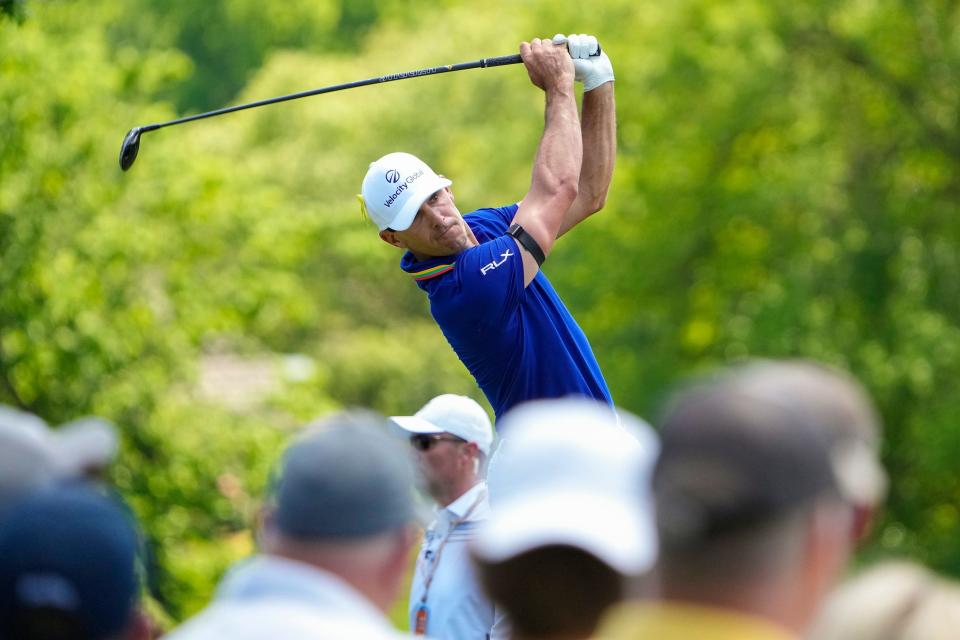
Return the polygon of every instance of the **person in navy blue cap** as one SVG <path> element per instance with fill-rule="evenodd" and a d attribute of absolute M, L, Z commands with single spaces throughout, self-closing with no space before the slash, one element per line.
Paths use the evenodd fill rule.
<path fill-rule="evenodd" d="M 149 637 L 148 622 L 139 609 L 139 581 L 137 571 L 138 538 L 134 525 L 118 504 L 86 485 L 73 485 L 38 491 L 11 506 L 0 522 L 0 640 L 129 640 Z"/>

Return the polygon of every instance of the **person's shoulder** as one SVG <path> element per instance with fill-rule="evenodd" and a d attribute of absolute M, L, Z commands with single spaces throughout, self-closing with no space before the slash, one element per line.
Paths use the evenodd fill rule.
<path fill-rule="evenodd" d="M 230 625 L 235 623 L 240 614 L 231 603 L 213 601 L 207 607 L 168 633 L 164 637 L 173 640 L 204 640 L 218 637 Z"/>
<path fill-rule="evenodd" d="M 482 208 L 472 211 L 463 217 L 476 235 L 478 232 L 489 234 L 489 237 L 482 238 L 478 236 L 478 241 L 483 242 L 504 233 L 516 214 L 519 205 L 515 203 L 507 206 Z"/>
<path fill-rule="evenodd" d="M 519 202 L 497 207 L 483 207 L 470 212 L 465 215 L 475 215 L 487 218 L 494 218 L 511 220 L 519 206 Z"/>
<path fill-rule="evenodd" d="M 798 640 L 785 629 L 762 618 L 727 609 L 691 603 L 660 602 L 624 602 L 616 605 L 606 612 L 596 635 L 596 640 L 624 640 L 628 638 L 649 637 L 689 638 L 702 637 L 709 632 L 709 637 L 724 638 L 750 638 L 754 640 Z"/>
<path fill-rule="evenodd" d="M 244 603 L 228 602 L 213 603 L 206 609 L 167 636 L 175 640 L 210 640 L 227 637 L 267 640 L 278 637 L 293 640 L 320 640 L 348 638 L 363 638 L 367 640 L 392 640 L 408 637 L 377 621 L 335 614 L 323 608 L 312 606 L 307 603 L 277 597 Z"/>

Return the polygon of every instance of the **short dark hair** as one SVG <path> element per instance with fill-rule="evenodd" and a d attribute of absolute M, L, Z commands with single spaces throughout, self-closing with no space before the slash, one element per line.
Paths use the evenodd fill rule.
<path fill-rule="evenodd" d="M 541 637 L 557 635 L 588 637 L 594 633 L 604 612 L 625 596 L 625 579 L 615 570 L 591 554 L 579 548 L 565 545 L 550 545 L 531 550 L 500 562 L 488 562 L 475 558 L 480 582 L 491 599 L 503 609 L 512 627 L 524 637 Z"/>

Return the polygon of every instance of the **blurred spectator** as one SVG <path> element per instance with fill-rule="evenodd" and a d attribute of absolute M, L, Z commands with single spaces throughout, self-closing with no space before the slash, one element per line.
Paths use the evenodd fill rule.
<path fill-rule="evenodd" d="M 743 388 L 751 394 L 772 400 L 788 401 L 800 411 L 805 412 L 809 422 L 820 429 L 828 441 L 841 494 L 854 510 L 853 538 L 859 543 L 867 536 L 886 494 L 887 478 L 880 460 L 881 424 L 876 408 L 861 384 L 846 372 L 809 361 L 757 361 L 744 367 L 740 375 Z"/>
<path fill-rule="evenodd" d="M 413 416 L 395 416 L 390 419 L 407 432 L 416 455 L 421 483 L 437 504 L 436 517 L 426 531 L 414 572 L 409 603 L 410 628 L 418 635 L 465 640 L 498 637 L 500 625 L 495 625 L 495 610 L 478 585 L 470 562 L 468 544 L 474 537 L 477 524 L 489 517 L 489 503 L 483 470 L 493 442 L 493 430 L 488 416 L 480 405 L 468 397 L 445 393 L 431 400 Z"/>
<path fill-rule="evenodd" d="M 790 383 L 777 387 L 781 393 L 758 392 L 755 368 L 736 370 L 682 392 L 664 418 L 661 431 L 662 450 L 653 476 L 661 550 L 659 569 L 663 602 L 623 606 L 605 625 L 603 638 L 747 638 L 784 639 L 802 636 L 821 600 L 837 579 L 850 554 L 854 516 L 843 495 L 834 466 L 842 451 L 817 422 L 815 407 L 803 408 Z"/>
<path fill-rule="evenodd" d="M 65 479 L 85 478 L 102 483 L 108 468 L 117 453 L 118 440 L 114 425 L 99 418 L 93 417 L 82 418 L 52 429 L 40 417 L 0 404 L 0 508 L 34 489 L 46 487 Z"/>
<path fill-rule="evenodd" d="M 86 486 L 73 485 L 37 491 L 16 503 L 0 520 L 0 638 L 15 640 L 111 640 L 148 637 L 148 624 L 138 610 L 138 582 L 136 571 L 137 538 L 133 525 L 124 512 L 108 498 Z"/>
<path fill-rule="evenodd" d="M 52 435 L 46 423 L 37 416 L 0 404 L 0 511 L 18 498 L 33 490 L 49 486 L 58 480 L 73 474 L 74 466 L 66 453 Z"/>
<path fill-rule="evenodd" d="M 843 585 L 829 597 L 809 636 L 809 640 L 952 640 L 960 636 L 960 584 L 940 578 L 922 566 L 906 562 L 889 562 L 867 570 Z"/>
<path fill-rule="evenodd" d="M 629 415 L 616 416 L 607 406 L 585 400 L 566 399 L 535 402 L 520 406 L 503 417 L 511 438 L 501 445 L 495 477 L 491 476 L 492 513 L 490 519 L 480 528 L 473 552 L 482 584 L 496 604 L 505 611 L 513 638 L 548 640 L 553 638 L 576 639 L 590 637 L 605 610 L 624 596 L 626 576 L 640 575 L 652 565 L 657 551 L 648 490 L 649 476 L 657 450 L 656 438 L 646 425 Z"/>
<path fill-rule="evenodd" d="M 58 445 L 67 454 L 74 474 L 95 481 L 104 481 L 108 470 L 117 453 L 119 444 L 116 429 L 112 424 L 98 417 L 84 417 L 59 426 L 52 432 Z"/>
<path fill-rule="evenodd" d="M 357 411 L 338 414 L 316 425 L 286 451 L 276 489 L 275 502 L 265 519 L 261 541 L 262 553 L 234 567 L 221 582 L 213 602 L 202 612 L 171 635 L 176 640 L 216 638 L 247 639 L 382 639 L 398 637 L 383 614 L 398 596 L 413 542 L 413 473 L 409 454 L 401 442 L 387 434 L 388 422 L 375 414 Z"/>

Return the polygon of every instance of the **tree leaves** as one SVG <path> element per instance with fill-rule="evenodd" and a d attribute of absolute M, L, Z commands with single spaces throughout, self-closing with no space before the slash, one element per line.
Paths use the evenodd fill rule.
<path fill-rule="evenodd" d="M 524 195 L 542 125 L 542 97 L 519 67 L 467 71 L 340 92 L 147 133 L 136 166 L 122 174 L 116 164 L 120 140 L 130 127 L 210 108 L 379 75 L 512 53 L 522 39 L 562 32 L 596 32 L 616 68 L 620 154 L 607 208 L 557 245 L 546 271 L 587 333 L 619 405 L 653 418 L 667 389 L 693 372 L 749 356 L 807 356 L 848 367 L 872 389 L 887 423 L 885 459 L 893 475 L 891 501 L 870 553 L 914 552 L 938 568 L 960 574 L 954 461 L 958 452 L 960 301 L 958 242 L 960 55 L 953 4 L 685 0 L 668 4 L 610 0 L 585 13 L 579 5 L 500 2 L 481 12 L 463 2 L 186 3 L 140 0 L 121 3 L 1 3 L 0 36 L 0 395 L 56 422 L 94 411 L 119 422 L 125 445 L 114 475 L 154 538 L 161 568 L 156 593 L 177 619 L 203 604 L 221 568 L 248 549 L 249 508 L 289 432 L 321 412 L 350 403 L 407 413 L 440 392 L 479 393 L 429 317 L 426 299 L 396 266 L 399 257 L 357 213 L 355 195 L 368 162 L 392 150 L 411 150 L 452 179 L 460 210 L 511 203 Z M 264 365 L 271 382 L 241 410 L 201 390 L 201 377 L 219 358 Z M 288 355 L 305 366 L 296 377 L 284 373 Z"/>

